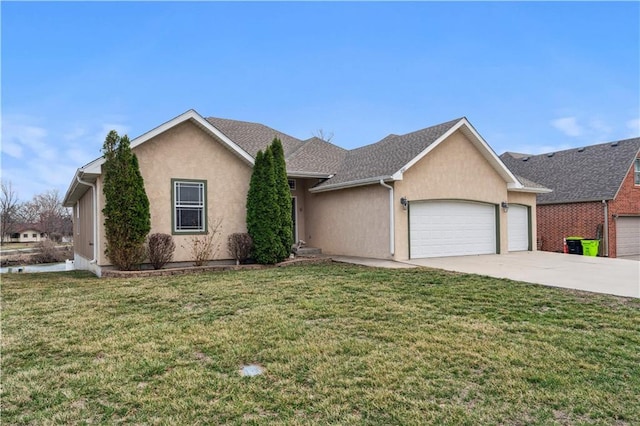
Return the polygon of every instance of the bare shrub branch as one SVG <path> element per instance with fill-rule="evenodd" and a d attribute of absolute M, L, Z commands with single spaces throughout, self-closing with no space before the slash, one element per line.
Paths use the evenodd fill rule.
<path fill-rule="evenodd" d="M 215 257 L 219 252 L 221 246 L 222 218 L 217 218 L 210 222 L 209 230 L 206 234 L 191 236 L 186 246 L 182 244 L 182 247 L 188 249 L 195 266 L 202 266 Z"/>
<path fill-rule="evenodd" d="M 236 261 L 236 265 L 238 265 L 246 260 L 250 255 L 253 243 L 251 237 L 248 233 L 235 233 L 228 236 L 228 248 L 229 252 Z"/>

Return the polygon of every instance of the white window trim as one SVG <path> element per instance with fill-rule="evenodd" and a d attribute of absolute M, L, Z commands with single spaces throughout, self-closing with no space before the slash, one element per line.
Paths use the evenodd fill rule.
<path fill-rule="evenodd" d="M 171 189 L 172 193 L 171 201 L 172 205 L 172 234 L 177 235 L 184 235 L 205 234 L 207 231 L 207 184 L 206 180 L 188 179 L 172 179 Z M 202 226 L 198 229 L 177 229 L 178 220 L 177 215 L 179 207 L 198 208 L 202 208 Z M 200 189 L 202 192 L 202 201 L 198 204 L 177 204 L 177 189 L 179 184 L 195 184 L 200 185 Z"/>

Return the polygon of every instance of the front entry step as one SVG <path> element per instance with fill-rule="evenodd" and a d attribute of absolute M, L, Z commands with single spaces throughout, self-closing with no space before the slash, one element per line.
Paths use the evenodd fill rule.
<path fill-rule="evenodd" d="M 294 248 L 294 253 L 298 256 L 309 256 L 320 255 L 322 252 L 320 248 L 308 247 L 302 247 L 300 248 Z"/>

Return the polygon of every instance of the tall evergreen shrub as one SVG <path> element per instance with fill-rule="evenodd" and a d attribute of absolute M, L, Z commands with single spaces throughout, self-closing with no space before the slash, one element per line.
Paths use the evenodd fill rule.
<path fill-rule="evenodd" d="M 131 270 L 145 259 L 145 239 L 150 230 L 150 218 L 149 201 L 144 188 L 144 182 L 140 172 L 137 158 L 131 150 L 130 143 L 128 136 L 120 137 L 116 131 L 112 130 L 106 137 L 103 147 L 105 162 L 103 166 L 103 190 L 105 198 L 105 206 L 102 211 L 105 217 L 106 255 L 115 266 L 122 270 Z"/>
<path fill-rule="evenodd" d="M 273 155 L 269 147 L 263 152 L 259 151 L 256 157 L 247 198 L 247 230 L 253 241 L 253 258 L 260 264 L 273 264 L 281 261 L 280 241 L 277 232 L 278 224 L 275 219 L 278 210 L 275 186 L 275 173 L 273 165 Z"/>
<path fill-rule="evenodd" d="M 279 257 L 282 260 L 288 257 L 291 251 L 291 246 L 293 243 L 293 227 L 291 205 L 291 194 L 288 182 L 283 146 L 279 138 L 274 138 L 270 147 L 273 154 L 274 162 L 275 185 L 277 208 L 275 220 L 278 224 L 277 232 L 280 243 Z"/>

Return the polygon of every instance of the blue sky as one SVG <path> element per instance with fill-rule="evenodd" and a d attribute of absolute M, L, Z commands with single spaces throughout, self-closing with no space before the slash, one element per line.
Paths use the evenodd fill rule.
<path fill-rule="evenodd" d="M 640 2 L 453 2 L 372 3 L 366 2 L 275 3 L 69 2 L 1 2 L 2 179 L 11 181 L 22 201 L 48 189 L 58 189 L 63 196 L 77 168 L 99 156 L 103 140 L 110 129 L 136 137 L 193 107 L 200 114 L 262 123 L 304 140 L 320 129 L 333 134 L 332 142 L 349 149 L 378 141 L 389 133 L 402 134 L 465 115 L 498 154 L 507 151 L 540 153 L 638 136 L 640 131 Z"/>

